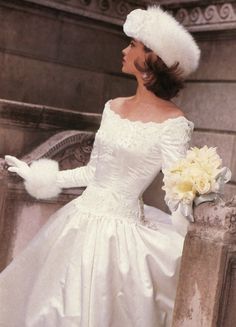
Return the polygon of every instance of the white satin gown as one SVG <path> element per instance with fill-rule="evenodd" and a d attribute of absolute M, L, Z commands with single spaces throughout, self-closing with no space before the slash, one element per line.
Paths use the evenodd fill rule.
<path fill-rule="evenodd" d="M 70 202 L 51 216 L 47 222 L 25 248 L 0 274 L 0 327 L 170 327 L 171 323 L 184 237 L 177 233 L 171 221 L 171 216 L 158 209 L 143 205 L 142 194 L 162 168 L 166 168 L 186 153 L 194 126 L 192 122 L 183 117 L 171 118 L 162 123 L 131 121 L 121 117 L 112 110 L 109 101 L 105 104 L 100 127 L 97 131 L 89 163 L 85 166 L 71 170 L 61 171 L 58 182 L 64 187 L 87 186 L 82 195 Z"/>

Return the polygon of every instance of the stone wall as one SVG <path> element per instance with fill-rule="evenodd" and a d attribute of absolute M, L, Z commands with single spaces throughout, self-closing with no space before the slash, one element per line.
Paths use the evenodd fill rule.
<path fill-rule="evenodd" d="M 128 95 L 134 91 L 135 87 L 134 80 L 121 74 L 122 60 L 121 50 L 127 45 L 127 39 L 121 32 L 121 27 L 102 20 L 97 20 L 102 15 L 91 18 L 85 15 L 85 9 L 79 11 L 74 7 L 68 6 L 69 1 L 51 1 L 47 1 L 47 5 L 44 5 L 45 1 L 8 1 L 0 0 L 0 67 L 1 71 L 0 78 L 0 98 L 29 103 L 39 104 L 71 109 L 88 112 L 102 112 L 104 100 L 121 95 Z M 62 6 L 62 2 L 67 3 L 67 6 Z M 117 18 L 113 18 L 117 23 Z"/>
<path fill-rule="evenodd" d="M 35 105 L 0 99 L 0 158 L 8 154 L 20 157 L 36 148 L 38 145 L 47 140 L 52 136 L 61 131 L 71 130 L 84 131 L 90 131 L 95 132 L 100 124 L 101 116 L 100 114 L 92 113 L 81 113 L 73 111 L 65 110 L 58 108 L 50 107 L 39 105 Z"/>

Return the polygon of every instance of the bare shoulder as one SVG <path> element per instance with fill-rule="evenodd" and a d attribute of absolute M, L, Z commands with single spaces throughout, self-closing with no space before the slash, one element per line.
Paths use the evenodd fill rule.
<path fill-rule="evenodd" d="M 185 115 L 183 111 L 176 105 L 174 104 L 170 104 L 172 105 L 166 106 L 163 110 L 163 119 L 176 118 L 181 116 L 185 117 Z M 160 116 L 160 113 L 157 113 L 157 116 Z"/>
<path fill-rule="evenodd" d="M 175 108 L 170 110 L 169 114 L 174 117 L 185 116 L 184 112 L 179 108 L 177 107 Z"/>

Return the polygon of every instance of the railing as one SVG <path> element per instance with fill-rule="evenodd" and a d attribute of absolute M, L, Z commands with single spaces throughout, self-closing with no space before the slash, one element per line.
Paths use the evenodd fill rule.
<path fill-rule="evenodd" d="M 226 202 L 221 199 L 216 203 L 210 202 L 203 203 L 194 209 L 195 222 L 191 224 L 185 239 L 177 292 L 174 312 L 173 327 L 231 327 L 236 326 L 236 312 L 235 308 L 236 298 L 236 196 Z"/>
<path fill-rule="evenodd" d="M 83 188 L 64 190 L 62 194 L 55 199 L 42 201 L 36 200 L 27 194 L 23 186 L 22 179 L 16 175 L 9 174 L 6 169 L 4 159 L 0 157 L 0 270 L 2 270 L 28 243 L 53 212 L 70 200 L 82 193 Z M 43 143 L 21 159 L 28 163 L 41 158 L 50 158 L 58 161 L 61 169 L 73 168 L 85 165 L 89 159 L 94 139 L 95 132 L 83 131 L 67 131 L 56 134 Z"/>

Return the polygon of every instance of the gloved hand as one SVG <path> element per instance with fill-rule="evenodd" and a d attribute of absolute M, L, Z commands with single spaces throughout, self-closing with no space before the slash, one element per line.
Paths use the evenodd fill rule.
<path fill-rule="evenodd" d="M 24 185 L 28 193 L 32 196 L 38 199 L 49 199 L 57 196 L 61 191 L 61 187 L 57 184 L 59 169 L 58 162 L 50 159 L 44 158 L 39 159 L 33 162 L 29 165 L 23 161 L 18 159 L 14 156 L 6 155 L 5 160 L 10 167 L 8 167 L 8 171 L 16 173 L 24 179 Z"/>
<path fill-rule="evenodd" d="M 11 167 L 8 167 L 8 171 L 17 173 L 20 176 L 24 179 L 26 180 L 29 178 L 30 174 L 30 168 L 26 162 L 20 160 L 13 156 L 7 155 L 6 154 L 5 159 L 6 163 Z"/>

